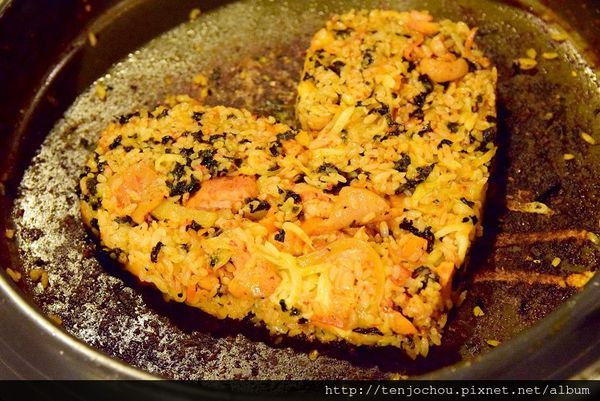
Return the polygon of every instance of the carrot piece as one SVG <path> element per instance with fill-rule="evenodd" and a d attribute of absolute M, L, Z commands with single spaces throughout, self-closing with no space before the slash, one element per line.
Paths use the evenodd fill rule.
<path fill-rule="evenodd" d="M 476 28 L 472 28 L 465 42 L 465 56 L 470 56 L 472 47 L 474 43 L 474 39 L 478 30 L 477 26 Z"/>
<path fill-rule="evenodd" d="M 409 238 L 404 244 L 401 250 L 401 255 L 408 261 L 415 262 L 423 256 L 424 252 L 427 247 L 427 240 L 421 237 L 412 234 L 408 234 Z"/>
<path fill-rule="evenodd" d="M 442 297 L 445 299 L 449 298 L 451 290 L 452 278 L 455 271 L 455 267 L 454 263 L 447 261 L 441 263 L 437 266 L 436 271 L 440 279 L 440 283 L 442 287 Z"/>
<path fill-rule="evenodd" d="M 305 232 L 309 235 L 319 232 L 325 225 L 325 219 L 324 219 L 317 217 L 310 217 L 312 218 L 308 218 L 300 225 L 304 232 Z"/>
<path fill-rule="evenodd" d="M 132 219 L 137 223 L 143 222 L 147 214 L 149 213 L 161 203 L 166 194 L 166 188 L 155 171 L 150 161 L 141 161 L 133 166 L 128 170 L 113 177 L 110 184 L 115 196 L 116 202 L 118 209 L 116 213 L 132 204 L 136 203 L 136 208 L 131 214 Z"/>
<path fill-rule="evenodd" d="M 412 322 L 399 312 L 393 312 L 391 323 L 390 327 L 391 327 L 393 331 L 399 334 L 407 335 L 416 334 L 418 329 L 412 324 Z"/>
<path fill-rule="evenodd" d="M 185 206 L 198 209 L 226 209 L 234 207 L 237 204 L 241 204 L 245 198 L 252 198 L 258 195 L 258 189 L 255 177 L 241 176 L 223 177 L 211 179 L 202 183 L 201 189 L 189 199 Z"/>

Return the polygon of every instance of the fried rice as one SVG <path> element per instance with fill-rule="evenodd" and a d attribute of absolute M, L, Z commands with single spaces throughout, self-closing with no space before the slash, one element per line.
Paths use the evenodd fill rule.
<path fill-rule="evenodd" d="M 473 41 L 476 31 L 459 22 L 433 21 L 427 13 L 373 10 L 352 12 L 331 18 L 312 40 L 298 89 L 297 115 L 303 129 L 294 129 L 275 120 L 230 107 L 206 107 L 182 95 L 155 110 L 121 117 L 103 132 L 80 180 L 82 218 L 108 251 L 143 282 L 154 284 L 168 299 L 189 304 L 219 318 L 250 319 L 264 325 L 274 334 L 300 335 L 326 342 L 340 340 L 359 345 L 401 346 L 411 356 L 426 355 L 431 344 L 439 344 L 447 312 L 452 305 L 452 276 L 463 263 L 472 240 L 481 230 L 480 221 L 490 164 L 494 155 L 496 72 Z"/>

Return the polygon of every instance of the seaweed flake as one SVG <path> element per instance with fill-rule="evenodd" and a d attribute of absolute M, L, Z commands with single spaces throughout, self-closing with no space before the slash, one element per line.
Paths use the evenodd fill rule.
<path fill-rule="evenodd" d="M 223 140 L 221 141 L 225 141 L 226 137 L 226 134 L 224 133 L 220 133 L 222 134 L 216 134 L 209 136 L 208 141 L 209 143 L 213 144 L 218 141 Z"/>
<path fill-rule="evenodd" d="M 451 146 L 453 143 L 454 142 L 448 139 L 442 139 L 438 145 L 437 148 L 439 149 L 446 145 L 449 146 Z"/>
<path fill-rule="evenodd" d="M 278 191 L 279 193 L 284 195 L 284 203 L 287 199 L 292 198 L 294 201 L 294 203 L 299 203 L 301 202 L 301 198 L 300 195 L 295 192 L 291 190 L 284 190 L 278 189 Z"/>
<path fill-rule="evenodd" d="M 461 197 L 460 200 L 462 202 L 466 205 L 470 207 L 472 209 L 475 204 L 475 202 L 469 200 L 464 197 Z"/>
<path fill-rule="evenodd" d="M 139 112 L 135 112 L 133 113 L 126 114 L 118 117 L 118 121 L 120 125 L 123 125 L 129 122 L 130 119 L 137 116 L 141 116 Z"/>
<path fill-rule="evenodd" d="M 339 60 L 335 61 L 327 67 L 327 69 L 333 72 L 337 75 L 340 76 L 341 74 L 341 68 L 343 68 L 346 64 L 342 61 Z"/>
<path fill-rule="evenodd" d="M 424 87 L 424 93 L 428 93 L 427 94 L 431 93 L 434 89 L 434 85 L 430 78 L 426 75 L 422 74 L 418 77 L 419 82 L 421 82 Z"/>
<path fill-rule="evenodd" d="M 422 232 L 414 226 L 413 221 L 408 219 L 404 218 L 402 222 L 399 224 L 399 228 L 403 230 L 408 231 L 414 235 L 423 238 L 427 241 L 427 252 L 429 253 L 433 250 L 433 246 L 435 241 L 435 238 L 430 226 L 426 227 Z"/>
<path fill-rule="evenodd" d="M 340 174 L 340 170 L 334 165 L 330 163 L 324 163 L 318 167 L 317 172 L 317 173 L 322 174 L 331 174 L 333 173 Z"/>
<path fill-rule="evenodd" d="M 118 135 L 109 146 L 109 149 L 112 150 L 116 149 L 121 143 L 122 141 L 122 135 Z"/>
<path fill-rule="evenodd" d="M 364 70 L 365 69 L 371 65 L 373 63 L 374 59 L 372 54 L 371 51 L 367 50 L 368 51 L 363 52 L 363 57 L 361 62 L 361 66 Z"/>
<path fill-rule="evenodd" d="M 197 123 L 200 125 L 202 124 L 201 121 L 204 114 L 204 112 L 193 112 L 192 115 L 192 119 Z"/>
<path fill-rule="evenodd" d="M 164 145 L 175 142 L 174 141 L 174 138 L 168 135 L 167 135 L 163 137 L 162 136 L 161 143 Z"/>
<path fill-rule="evenodd" d="M 383 336 L 383 333 L 378 329 L 374 327 L 370 327 L 372 328 L 355 328 L 351 331 L 361 334 L 368 335 L 374 335 Z"/>
<path fill-rule="evenodd" d="M 412 279 L 422 278 L 421 286 L 417 292 L 418 293 L 427 286 L 428 282 L 431 281 L 435 282 L 439 282 L 439 276 L 428 267 L 426 266 L 420 266 L 414 270 L 411 274 Z"/>
<path fill-rule="evenodd" d="M 154 117 L 157 119 L 161 119 L 165 117 L 169 114 L 169 110 L 168 108 L 164 108 L 159 114 Z"/>
<path fill-rule="evenodd" d="M 276 142 L 271 143 L 268 149 L 271 155 L 275 157 L 281 154 L 282 146 L 281 142 L 277 141 L 274 141 Z"/>
<path fill-rule="evenodd" d="M 99 225 L 98 223 L 98 219 L 96 218 L 92 218 L 90 221 L 90 226 L 98 231 L 100 231 Z"/>
<path fill-rule="evenodd" d="M 400 159 L 394 162 L 394 169 L 400 172 L 406 172 L 408 168 L 411 163 L 411 159 L 409 155 L 405 153 L 401 153 L 401 155 Z"/>
<path fill-rule="evenodd" d="M 334 34 L 336 37 L 337 38 L 343 38 L 348 37 L 353 31 L 354 33 L 354 29 L 350 27 L 347 27 L 349 28 L 333 30 Z"/>
<path fill-rule="evenodd" d="M 255 213 L 261 211 L 269 210 L 271 206 L 268 201 L 257 199 L 259 198 L 249 198 L 245 200 L 245 202 L 249 208 L 250 213 Z"/>
<path fill-rule="evenodd" d="M 192 220 L 190 224 L 186 226 L 186 231 L 189 229 L 191 229 L 197 232 L 198 231 L 203 228 L 202 225 L 201 225 L 194 220 Z"/>
<path fill-rule="evenodd" d="M 293 139 L 297 136 L 298 132 L 298 131 L 291 129 L 283 133 L 277 134 L 277 136 L 276 137 L 278 141 L 288 140 L 292 140 Z"/>
<path fill-rule="evenodd" d="M 150 258 L 153 263 L 157 263 L 158 257 L 158 255 L 161 249 L 164 245 L 160 240 L 159 242 L 157 242 L 155 246 L 152 248 Z"/>
<path fill-rule="evenodd" d="M 139 224 L 135 223 L 131 216 L 127 215 L 123 216 L 120 216 L 115 218 L 114 221 L 120 224 L 126 224 L 130 225 L 134 227 L 138 225 Z"/>
<path fill-rule="evenodd" d="M 425 134 L 433 131 L 429 122 L 418 132 L 417 131 L 417 135 L 421 137 Z"/>
<path fill-rule="evenodd" d="M 178 180 L 184 175 L 185 171 L 185 166 L 182 164 L 178 162 L 175 162 L 175 165 L 171 173 L 176 180 Z"/>
<path fill-rule="evenodd" d="M 88 178 L 85 183 L 86 188 L 89 194 L 94 195 L 98 194 L 97 193 L 97 185 L 98 183 L 97 176 L 93 176 L 89 178 Z"/>
<path fill-rule="evenodd" d="M 448 122 L 447 125 L 447 127 L 451 133 L 457 133 L 460 125 L 458 123 L 454 122 Z"/>
<path fill-rule="evenodd" d="M 285 230 L 281 229 L 275 234 L 274 239 L 279 242 L 284 242 L 286 233 Z"/>

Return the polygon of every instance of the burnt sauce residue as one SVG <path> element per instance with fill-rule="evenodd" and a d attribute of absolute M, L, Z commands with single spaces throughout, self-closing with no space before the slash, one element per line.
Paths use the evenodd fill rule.
<path fill-rule="evenodd" d="M 429 358 L 412 361 L 395 349 L 313 344 L 300 339 L 270 338 L 264 329 L 244 322 L 217 319 L 184 305 L 165 302 L 158 291 L 140 284 L 96 248 L 81 224 L 76 191 L 78 176 L 99 132 L 108 122 L 142 107 L 154 107 L 172 93 L 186 93 L 196 97 L 206 95 L 205 103 L 245 107 L 259 114 L 273 115 L 285 122 L 294 124 L 295 87 L 302 68 L 304 53 L 312 34 L 332 12 L 357 6 L 352 2 L 287 2 L 283 4 L 259 1 L 233 4 L 179 27 L 162 36 L 114 67 L 101 83 L 108 92 L 105 101 L 98 98 L 94 87 L 82 94 L 50 134 L 23 179 L 13 213 L 27 289 L 44 311 L 60 318 L 65 329 L 88 344 L 151 373 L 175 378 L 208 379 L 256 378 L 261 379 L 311 378 L 315 379 L 376 378 L 424 373 L 484 353 L 535 323 L 579 290 L 572 276 L 595 269 L 600 254 L 590 233 L 599 231 L 600 164 L 597 157 L 600 152 L 580 138 L 581 131 L 598 137 L 600 103 L 588 71 L 569 42 L 552 41 L 542 20 L 521 10 L 489 5 L 474 7 L 474 1 L 446 2 L 418 2 L 418 9 L 430 8 L 434 15 L 460 19 L 480 27 L 478 39 L 498 67 L 499 152 L 488 194 L 483 236 L 474 244 L 466 270 L 456 280 L 457 287 L 469 290 L 463 304 L 451 313 L 441 347 L 431 347 Z M 554 61 L 538 57 L 538 67 L 525 73 L 514 66 L 513 59 L 524 56 L 528 48 L 560 54 Z M 553 212 L 552 216 L 509 211 L 507 200 L 544 202 Z M 27 278 L 27 273 L 37 267 L 49 272 L 49 286 L 44 289 Z M 207 77 L 208 89 L 193 83 L 197 73 Z M 319 357 L 312 362 L 307 353 L 318 349 Z M 416 5 L 409 1 L 402 4 L 408 9 Z M 365 6 L 378 6 L 386 2 L 371 2 Z M 576 156 L 565 161 L 566 153 Z"/>

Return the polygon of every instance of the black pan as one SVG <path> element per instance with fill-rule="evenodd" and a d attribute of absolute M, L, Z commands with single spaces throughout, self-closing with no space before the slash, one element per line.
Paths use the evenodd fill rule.
<path fill-rule="evenodd" d="M 587 145 L 580 137 L 581 131 L 600 137 L 600 85 L 596 73 L 596 42 L 600 35 L 600 5 L 592 0 L 566 5 L 562 2 L 462 1 L 373 1 L 201 2 L 202 16 L 155 40 L 111 69 L 112 65 L 159 34 L 186 20 L 196 1 L 127 0 L 123 1 L 8 2 L 0 6 L 0 145 L 2 149 L 0 176 L 3 186 L 0 229 L 16 230 L 15 237 L 0 241 L 0 263 L 24 275 L 15 285 L 2 270 L 0 277 L 0 377 L 53 378 L 131 378 L 166 377 L 190 379 L 331 379 L 386 378 L 399 375 L 438 378 L 567 378 L 580 373 L 599 360 L 600 293 L 598 276 L 583 289 L 572 285 L 571 274 L 596 270 L 600 251 L 586 233 L 600 231 L 600 178 L 599 147 Z M 220 321 L 184 305 L 165 303 L 156 291 L 140 285 L 98 250 L 82 228 L 74 190 L 80 170 L 100 127 L 122 114 L 160 103 L 170 93 L 198 94 L 191 78 L 199 72 L 209 77 L 211 91 L 207 103 L 243 107 L 293 123 L 294 89 L 310 35 L 333 13 L 359 6 L 430 10 L 437 17 L 446 17 L 480 27 L 478 39 L 498 68 L 499 153 L 488 195 L 484 237 L 475 244 L 465 274 L 457 278 L 456 287 L 468 290 L 466 301 L 451 314 L 441 348 L 435 346 L 428 357 L 411 361 L 395 349 L 325 345 L 268 336 L 265 330 L 244 322 Z M 507 199 L 544 201 L 555 213 L 551 217 L 508 211 Z M 557 60 L 541 60 L 535 71 L 520 72 L 512 62 L 530 49 L 560 54 Z M 50 284 L 44 291 L 26 275 L 36 267 L 49 272 Z M 99 100 L 91 83 L 108 72 L 101 84 L 109 90 L 106 101 Z M 568 32 L 571 38 L 565 42 L 551 39 L 556 29 Z M 312 362 L 306 355 L 317 348 L 320 357 Z M 482 318 L 472 315 L 475 305 L 485 310 Z M 550 263 L 556 256 L 563 261 L 558 268 Z M 575 154 L 575 160 L 564 161 L 565 152 Z M 498 349 L 490 346 L 488 340 L 500 341 Z M 89 31 L 98 41 L 91 47 Z"/>

